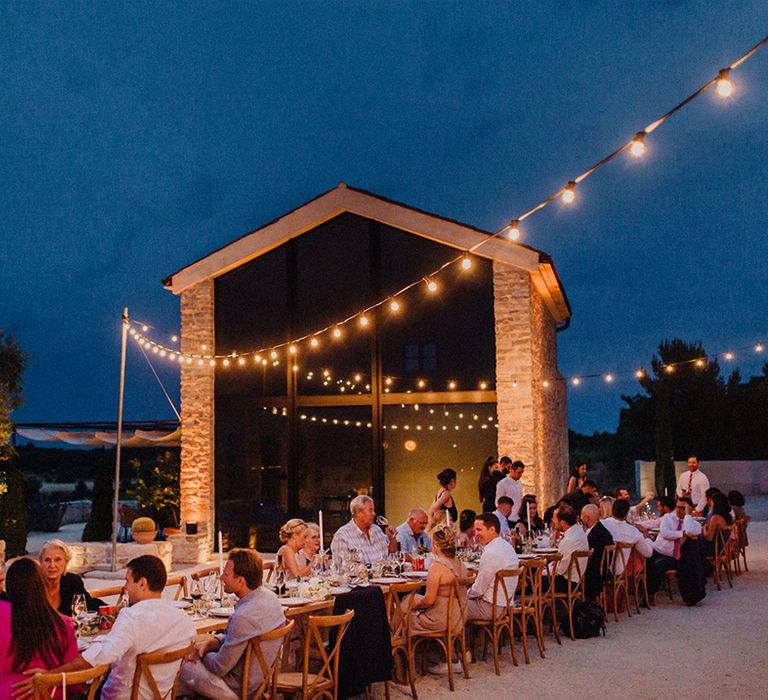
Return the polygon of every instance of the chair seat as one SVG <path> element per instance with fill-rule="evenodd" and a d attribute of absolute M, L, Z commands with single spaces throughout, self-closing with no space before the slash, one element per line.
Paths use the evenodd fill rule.
<path fill-rule="evenodd" d="M 282 691 L 301 690 L 303 677 L 301 672 L 279 672 L 277 680 L 277 687 L 278 691 Z M 327 679 L 321 679 L 313 689 L 313 691 L 333 687 L 332 682 Z M 318 677 L 317 674 L 308 673 L 307 678 L 307 688 L 312 687 Z"/>

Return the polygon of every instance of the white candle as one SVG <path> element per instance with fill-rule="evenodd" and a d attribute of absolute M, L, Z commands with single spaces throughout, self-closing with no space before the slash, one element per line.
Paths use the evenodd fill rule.
<path fill-rule="evenodd" d="M 320 540 L 320 553 L 324 552 L 324 534 L 323 517 L 323 513 L 320 509 L 318 515 L 318 520 Z"/>
<path fill-rule="evenodd" d="M 452 526 L 452 522 L 450 512 L 446 510 L 446 514 L 447 524 L 450 526 Z"/>
<path fill-rule="evenodd" d="M 527 514 L 527 521 L 528 529 L 530 532 L 531 528 L 530 509 L 530 502 L 526 502 Z"/>
<path fill-rule="evenodd" d="M 668 489 L 669 488 L 665 487 L 664 492 L 665 497 L 669 496 L 668 495 Z"/>
<path fill-rule="evenodd" d="M 219 560 L 219 571 L 220 575 L 223 574 L 224 567 L 223 558 L 223 543 L 222 532 L 220 529 L 218 532 L 218 538 Z"/>

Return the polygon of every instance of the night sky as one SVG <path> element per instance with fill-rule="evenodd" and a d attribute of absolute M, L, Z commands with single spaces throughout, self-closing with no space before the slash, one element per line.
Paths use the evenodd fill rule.
<path fill-rule="evenodd" d="M 17 422 L 116 419 L 121 309 L 171 332 L 179 328 L 178 299 L 162 288 L 161 278 L 343 181 L 435 213 L 494 231 L 622 143 L 768 34 L 768 6 L 763 0 L 735 3 L 689 2 L 508 2 L 60 3 L 0 2 L 0 149 L 2 240 L 0 247 L 0 327 L 13 332 L 31 357 L 25 379 L 26 405 L 15 413 Z M 628 378 L 608 386 L 596 379 L 569 390 L 569 422 L 577 431 L 614 430 L 622 395 L 637 390 L 630 371 L 645 363 L 665 336 L 703 341 L 710 354 L 767 339 L 768 247 L 768 52 L 766 48 L 733 74 L 735 94 L 725 102 L 710 91 L 649 137 L 644 159 L 620 158 L 581 185 L 574 207 L 553 205 L 526 222 L 523 241 L 552 255 L 573 308 L 572 327 L 558 336 L 562 373 L 628 372 Z M 129 347 L 126 419 L 174 417 L 136 346 Z M 766 358 L 745 351 L 735 361 L 745 375 L 758 371 Z M 178 369 L 157 362 L 162 378 L 178 397 Z"/>

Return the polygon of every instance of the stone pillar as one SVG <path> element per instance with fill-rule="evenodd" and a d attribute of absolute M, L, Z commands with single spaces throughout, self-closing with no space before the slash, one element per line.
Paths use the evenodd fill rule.
<path fill-rule="evenodd" d="M 214 410 L 214 369 L 207 362 L 201 366 L 196 362 L 181 366 L 181 422 L 182 434 L 180 487 L 181 493 L 181 522 L 197 522 L 200 533 L 206 534 L 209 552 L 213 548 L 215 415 Z M 215 350 L 214 285 L 213 280 L 204 280 L 181 293 L 181 352 L 193 354 L 212 354 Z"/>
<path fill-rule="evenodd" d="M 496 381 L 499 454 L 522 460 L 527 465 L 523 476 L 524 492 L 535 492 L 543 506 L 548 506 L 564 492 L 567 476 L 567 422 L 565 412 L 565 389 L 557 369 L 555 325 L 533 285 L 528 272 L 494 261 L 494 299 L 496 350 Z"/>

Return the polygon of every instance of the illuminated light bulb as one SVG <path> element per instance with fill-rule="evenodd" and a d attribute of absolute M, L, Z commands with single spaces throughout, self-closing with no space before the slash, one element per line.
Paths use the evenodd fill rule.
<path fill-rule="evenodd" d="M 262 366 L 266 367 L 268 364 L 268 363 L 267 359 L 263 359 L 262 362 Z"/>
<path fill-rule="evenodd" d="M 297 353 L 297 349 L 295 345 L 290 345 L 289 348 L 289 353 L 294 355 Z"/>
<path fill-rule="evenodd" d="M 755 347 L 755 352 L 759 352 L 757 353 L 763 352 L 764 348 L 765 347 L 761 344 L 757 344 Z"/>
<path fill-rule="evenodd" d="M 664 368 L 667 373 L 673 373 L 674 371 L 674 366 L 672 365 L 666 365 Z"/>
<path fill-rule="evenodd" d="M 165 351 L 164 349 L 160 351 L 160 357 L 165 357 L 167 354 L 166 349 Z"/>
<path fill-rule="evenodd" d="M 216 360 L 212 358 L 212 359 L 209 360 L 209 365 L 212 367 L 216 365 Z"/>
<path fill-rule="evenodd" d="M 642 369 L 638 369 L 635 373 L 635 377 L 638 379 L 639 379 L 643 378 L 644 374 L 644 372 Z"/>
<path fill-rule="evenodd" d="M 390 393 L 390 389 L 389 388 L 385 388 L 384 391 L 386 393 Z"/>
<path fill-rule="evenodd" d="M 368 325 L 369 324 L 369 320 L 366 315 L 361 315 L 359 321 L 360 325 L 364 327 Z"/>
<path fill-rule="evenodd" d="M 199 358 L 197 362 L 198 366 L 202 366 L 204 365 L 204 361 L 202 358 L 200 360 Z"/>
<path fill-rule="evenodd" d="M 370 384 L 366 384 L 365 387 L 366 390 L 369 391 L 370 391 Z"/>
<path fill-rule="evenodd" d="M 355 374 L 354 377 L 355 382 L 360 382 L 362 379 L 362 375 L 358 373 L 359 374 Z"/>
<path fill-rule="evenodd" d="M 576 386 L 580 385 L 581 381 L 579 377 L 573 377 L 572 382 L 573 385 Z"/>
<path fill-rule="evenodd" d="M 261 363 L 262 360 L 261 355 L 257 354 L 256 354 L 254 358 L 254 362 L 258 364 Z"/>
<path fill-rule="evenodd" d="M 510 240 L 517 241 L 520 237 L 519 221 L 514 219 L 507 228 L 507 235 Z"/>
<path fill-rule="evenodd" d="M 433 425 L 429 425 L 428 428 L 429 430 L 433 430 L 434 428 L 434 426 Z"/>
<path fill-rule="evenodd" d="M 280 362 L 279 360 L 275 360 L 272 364 L 274 365 L 272 366 L 277 366 L 281 363 Z"/>
<path fill-rule="evenodd" d="M 244 357 L 240 357 L 238 360 L 238 364 L 241 366 L 245 365 L 246 363 L 246 361 Z"/>
<path fill-rule="evenodd" d="M 228 367 L 230 363 L 230 360 L 226 358 L 222 361 L 222 363 L 224 367 Z"/>
<path fill-rule="evenodd" d="M 178 336 L 176 335 L 172 335 L 171 337 L 171 341 L 175 343 L 178 342 Z"/>
<path fill-rule="evenodd" d="M 131 336 L 135 336 L 136 334 L 136 330 L 132 328 L 131 328 L 129 332 L 129 333 Z"/>
<path fill-rule="evenodd" d="M 294 364 L 292 368 L 294 372 L 298 372 L 299 368 L 300 367 L 296 364 Z"/>
<path fill-rule="evenodd" d="M 191 364 L 193 360 L 192 359 L 191 357 L 187 357 L 186 360 L 186 362 L 187 364 Z"/>
<path fill-rule="evenodd" d="M 481 383 L 480 381 L 479 388 L 482 390 L 486 390 L 488 386 L 487 382 L 483 381 Z"/>
<path fill-rule="evenodd" d="M 512 386 L 513 388 L 517 388 L 517 380 L 513 380 L 512 382 Z"/>
<path fill-rule="evenodd" d="M 318 347 L 319 343 L 319 341 L 316 337 L 312 337 L 310 341 L 310 346 L 314 348 Z"/>
<path fill-rule="evenodd" d="M 725 359 L 730 361 L 731 360 L 734 358 L 734 354 L 731 352 L 727 352 L 723 355 Z"/>
<path fill-rule="evenodd" d="M 273 361 L 274 360 L 278 357 L 278 353 L 274 350 L 270 352 L 270 357 Z"/>
<path fill-rule="evenodd" d="M 698 367 L 703 367 L 705 363 L 703 359 L 700 358 L 695 361 L 695 365 Z"/>
<path fill-rule="evenodd" d="M 457 385 L 455 381 L 450 381 L 448 384 L 448 388 L 451 390 L 455 390 Z"/>
<path fill-rule="evenodd" d="M 403 426 L 404 431 L 405 430 L 409 430 L 410 428 L 411 427 L 407 424 Z"/>
<path fill-rule="evenodd" d="M 335 338 L 340 338 L 342 334 L 341 329 L 338 327 L 336 327 L 333 331 L 333 333 L 332 333 Z"/>
<path fill-rule="evenodd" d="M 387 377 L 386 379 L 385 377 L 385 383 L 388 387 L 389 386 L 393 383 L 393 379 L 391 377 Z"/>
<path fill-rule="evenodd" d="M 155 354 L 159 353 L 159 348 L 157 346 L 153 346 L 152 348 L 152 352 Z"/>
<path fill-rule="evenodd" d="M 184 357 L 181 355 L 176 355 L 174 358 L 174 360 L 178 360 L 179 363 L 183 363 L 184 361 Z"/>
<path fill-rule="evenodd" d="M 207 346 L 206 344 L 202 344 L 200 347 L 200 348 L 202 351 L 206 351 L 207 350 Z"/>
<path fill-rule="evenodd" d="M 470 258 L 468 253 L 466 254 L 465 254 L 462 260 L 462 267 L 464 270 L 468 270 L 471 268 L 472 264 L 471 258 Z"/>
<path fill-rule="evenodd" d="M 426 384 L 425 380 L 422 379 L 417 382 L 417 387 L 421 389 L 425 388 Z"/>
<path fill-rule="evenodd" d="M 566 204 L 570 204 L 574 202 L 575 198 L 575 187 L 576 183 L 574 181 L 570 181 L 567 185 L 565 189 L 562 194 L 562 201 Z"/>
<path fill-rule="evenodd" d="M 343 393 L 344 393 L 346 389 L 347 388 L 343 386 L 340 388 L 340 392 Z"/>
<path fill-rule="evenodd" d="M 432 293 L 436 292 L 438 287 L 437 284 L 434 280 L 424 278 L 427 286 L 427 289 Z"/>
<path fill-rule="evenodd" d="M 142 327 L 142 331 L 145 332 L 149 331 L 148 330 L 148 326 L 144 325 Z"/>
<path fill-rule="evenodd" d="M 633 156 L 637 158 L 641 157 L 644 153 L 646 148 L 644 143 L 645 133 L 641 131 L 637 133 L 634 139 L 630 148 L 630 151 Z"/>
<path fill-rule="evenodd" d="M 730 69 L 724 69 L 719 72 L 717 83 L 717 91 L 721 98 L 726 98 L 732 94 L 733 86 L 729 78 Z"/>
<path fill-rule="evenodd" d="M 392 312 L 396 312 L 400 310 L 400 305 L 398 301 L 393 299 L 390 303 L 390 309 Z"/>
<path fill-rule="evenodd" d="M 610 383 L 614 381 L 614 377 L 611 373 L 607 373 L 604 378 L 607 383 Z"/>

